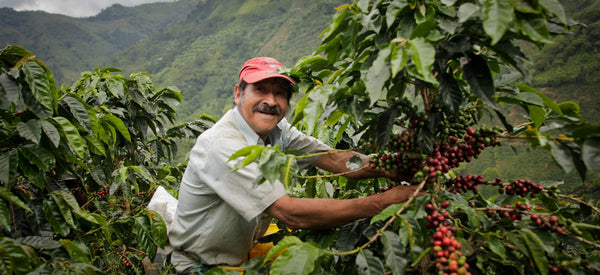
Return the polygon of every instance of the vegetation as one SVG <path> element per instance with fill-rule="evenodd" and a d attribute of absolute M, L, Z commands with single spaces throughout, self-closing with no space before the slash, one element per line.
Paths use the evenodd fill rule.
<path fill-rule="evenodd" d="M 526 179 L 498 177 L 499 173 L 488 171 L 486 175 L 456 174 L 456 168 L 479 157 L 482 152 L 516 140 L 528 143 L 530 147 L 549 151 L 558 165 L 566 171 L 574 171 L 582 178 L 599 171 L 600 126 L 585 121 L 579 113 L 579 106 L 570 101 L 556 103 L 542 93 L 519 81 L 528 74 L 525 56 L 517 45 L 522 39 L 540 47 L 551 42 L 553 35 L 565 33 L 572 27 L 557 1 L 521 2 L 479 1 L 357 1 L 341 7 L 323 34 L 323 41 L 314 54 L 303 58 L 288 72 L 298 78 L 303 97 L 297 104 L 293 124 L 341 149 L 362 149 L 373 157 L 368 167 L 361 167 L 360 160 L 347 164 L 358 169 L 399 170 L 413 178 L 408 183 L 395 183 L 382 180 L 349 181 L 340 176 L 313 170 L 291 181 L 290 176 L 296 172 L 295 160 L 306 156 L 269 147 L 253 146 L 238 151 L 231 159 L 243 158 L 241 166 L 257 158 L 265 178 L 272 182 L 278 178 L 291 191 L 302 197 L 350 198 L 385 191 L 397 184 L 412 184 L 429 193 L 423 196 L 413 196 L 407 203 L 391 206 L 369 221 L 359 221 L 335 231 L 294 231 L 279 241 L 265 258 L 252 261 L 245 265 L 246 271 L 279 273 L 407 274 L 594 274 L 598 272 L 598 208 L 584 200 L 561 194 L 554 182 L 539 183 Z M 512 109 L 510 105 L 522 111 L 523 116 L 515 117 L 503 111 Z M 529 173 L 517 162 L 512 164 L 522 176 Z M 498 124 L 485 126 L 484 121 Z"/>
<path fill-rule="evenodd" d="M 124 272 L 143 273 L 143 260 L 153 259 L 158 247 L 162 247 L 167 239 L 166 226 L 161 216 L 145 207 L 157 186 L 172 186 L 179 182 L 184 165 L 173 166 L 168 163 L 176 152 L 178 140 L 195 137 L 212 124 L 213 120 L 207 117 L 193 122 L 173 125 L 176 119 L 174 106 L 181 101 L 181 93 L 172 87 L 157 89 L 145 73 L 135 74 L 128 78 L 113 74 L 118 71 L 112 67 L 82 73 L 82 78 L 72 86 L 57 90 L 51 72 L 28 51 L 18 46 L 10 46 L 0 51 L 0 126 L 0 226 L 3 232 L 0 238 L 0 270 L 3 274 L 58 273 L 93 274 L 97 272 L 118 273 Z"/>
<path fill-rule="evenodd" d="M 597 187 L 599 125 L 588 122 L 589 112 L 572 101 L 582 79 L 566 74 L 552 86 L 537 76 L 544 70 L 561 69 L 559 65 L 571 62 L 569 56 L 550 64 L 543 49 L 537 50 L 531 78 L 536 85 L 548 86 L 537 90 L 527 85 L 527 56 L 515 45 L 517 38 L 541 47 L 553 40 L 557 54 L 569 43 L 554 39 L 554 30 L 573 31 L 575 36 L 593 33 L 593 19 L 583 29 L 572 25 L 556 1 L 508 1 L 437 1 L 361 1 L 341 6 L 323 33 L 322 42 L 312 55 L 301 58 L 310 48 L 311 35 L 322 30 L 318 21 L 328 17 L 331 10 L 310 1 L 286 5 L 283 0 L 270 12 L 290 15 L 264 22 L 271 30 L 258 29 L 256 13 L 267 1 L 208 1 L 189 6 L 179 22 L 160 21 L 170 25 L 118 56 L 127 68 L 150 72 L 163 83 L 182 85 L 187 92 L 171 87 L 157 89 L 148 73 L 134 73 L 124 78 L 116 68 L 106 67 L 82 73 L 74 83 L 57 89 L 52 71 L 21 46 L 8 46 L 0 52 L 0 250 L 0 269 L 5 273 L 142 273 L 166 239 L 166 228 L 161 216 L 144 208 L 157 186 L 165 186 L 174 196 L 186 162 L 174 161 L 183 141 L 192 140 L 215 120 L 201 113 L 219 114 L 229 103 L 232 84 L 241 59 L 257 55 L 285 54 L 284 64 L 300 61 L 287 71 L 299 79 L 300 93 L 292 120 L 296 126 L 338 148 L 362 150 L 374 157 L 370 169 L 403 169 L 414 176 L 410 184 L 417 184 L 429 192 L 405 204 L 392 206 L 371 220 L 364 220 L 336 229 L 321 231 L 281 231 L 269 239 L 278 242 L 265 259 L 256 258 L 243 265 L 247 273 L 384 273 L 428 273 L 450 271 L 478 274 L 552 274 L 559 272 L 590 274 L 598 273 L 598 210 L 594 203 L 563 193 L 575 185 L 554 173 L 540 181 L 527 178 L 540 174 L 536 154 L 512 159 L 510 146 L 518 142 L 537 152 L 547 152 L 557 163 L 541 169 L 565 168 L 570 178 L 582 180 L 592 190 Z M 313 169 L 294 177 L 272 168 L 263 174 L 272 181 L 280 177 L 294 195 L 306 197 L 350 198 L 383 191 L 397 183 L 380 180 L 351 181 Z M 297 155 L 254 146 L 231 158 L 261 154 L 291 172 Z M 61 56 L 95 56 L 61 45 L 47 51 Z M 567 2 L 567 11 L 591 7 L 585 14 L 594 19 L 591 1 Z M 65 35 L 81 33 L 84 40 L 96 37 L 64 23 Z M 101 16 L 106 22 L 119 17 L 120 7 L 115 6 Z M 588 92 L 582 89 L 582 107 L 594 103 Z M 306 26 L 310 31 L 288 31 L 294 26 Z M 81 43 L 55 34 L 64 43 Z M 221 98 L 202 105 L 217 92 Z M 180 111 L 192 122 L 181 123 Z M 327 7 L 339 6 L 335 1 L 326 1 Z M 107 57 L 101 42 L 96 49 Z M 595 81 L 592 72 L 584 81 Z M 202 96 L 190 97 L 197 89 Z M 7 21 L 23 20 L 13 16 Z"/>

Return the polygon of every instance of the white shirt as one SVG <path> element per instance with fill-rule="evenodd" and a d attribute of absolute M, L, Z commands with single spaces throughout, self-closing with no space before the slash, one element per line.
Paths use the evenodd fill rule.
<path fill-rule="evenodd" d="M 229 111 L 212 127 L 199 136 L 191 152 L 189 161 L 180 186 L 178 207 L 169 232 L 169 240 L 175 251 L 172 256 L 172 263 L 179 264 L 176 269 L 183 270 L 198 264 L 176 251 L 182 250 L 204 264 L 213 265 L 217 264 L 240 265 L 254 245 L 254 240 L 264 234 L 271 220 L 264 212 L 270 205 L 287 193 L 281 181 L 257 183 L 262 178 L 256 161 L 233 173 L 229 173 L 242 158 L 227 162 L 231 155 L 242 148 L 252 145 L 265 145 L 245 121 L 236 107 Z M 269 139 L 272 145 L 281 144 L 281 150 L 294 149 L 310 153 L 324 152 L 330 148 L 322 142 L 299 131 L 283 119 L 269 135 Z M 299 169 L 306 168 L 315 162 L 317 157 L 298 161 Z"/>

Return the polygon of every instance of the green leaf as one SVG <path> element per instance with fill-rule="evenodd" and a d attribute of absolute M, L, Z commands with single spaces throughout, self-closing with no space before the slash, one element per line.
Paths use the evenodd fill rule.
<path fill-rule="evenodd" d="M 501 39 L 508 28 L 514 17 L 513 7 L 511 5 L 509 1 L 485 0 L 483 6 L 483 11 L 484 15 L 483 26 L 484 31 L 492 38 L 491 44 L 494 45 Z"/>
<path fill-rule="evenodd" d="M 393 46 L 394 44 L 390 44 L 393 45 L 392 52 L 390 56 L 391 60 L 390 59 L 391 69 L 391 77 L 394 78 L 407 64 L 410 57 L 410 54 L 407 48 L 404 46 L 407 41 L 406 39 L 395 39 L 391 41 L 400 43 L 398 46 Z"/>
<path fill-rule="evenodd" d="M 533 105 L 528 105 L 529 117 L 529 118 L 534 124 L 534 128 L 539 128 L 545 121 L 545 111 L 543 108 Z"/>
<path fill-rule="evenodd" d="M 35 113 L 41 118 L 47 117 L 51 115 L 55 109 L 57 93 L 56 85 L 51 73 L 46 68 L 42 66 L 41 62 L 34 61 L 22 62 L 22 69 L 31 92 L 39 104 L 41 104 L 44 108 L 43 113 Z"/>
<path fill-rule="evenodd" d="M 495 93 L 495 89 L 490 71 L 485 60 L 481 56 L 473 54 L 469 54 L 469 61 L 463 68 L 463 72 L 464 78 L 469 85 L 472 93 L 480 98 L 489 106 L 495 109 L 498 108 L 494 98 Z"/>
<path fill-rule="evenodd" d="M 56 163 L 55 157 L 51 152 L 47 150 L 42 147 L 32 144 L 28 144 L 23 146 L 19 147 L 19 151 L 20 155 L 24 157 L 32 164 L 37 166 L 40 170 L 45 171 L 49 170 L 55 167 Z"/>
<path fill-rule="evenodd" d="M 12 177 L 16 176 L 18 157 L 18 149 L 2 152 L 0 155 L 0 183 L 8 184 Z"/>
<path fill-rule="evenodd" d="M 10 211 L 8 207 L 4 201 L 0 200 L 0 226 L 4 229 L 9 232 L 11 232 L 10 223 L 11 212 Z"/>
<path fill-rule="evenodd" d="M 91 262 L 88 256 L 89 254 L 89 249 L 85 248 L 86 249 L 81 249 L 83 248 L 79 246 L 85 246 L 82 244 L 79 245 L 72 241 L 68 239 L 63 239 L 59 240 L 67 251 L 71 260 L 71 262 L 78 263 L 85 263 L 90 264 Z"/>
<path fill-rule="evenodd" d="M 571 154 L 570 149 L 565 145 L 561 143 L 557 142 L 550 142 L 551 149 L 550 149 L 552 156 L 556 163 L 560 165 L 563 170 L 567 173 L 571 172 L 575 167 L 574 159 Z"/>
<path fill-rule="evenodd" d="M 161 215 L 154 211 L 150 210 L 146 208 L 147 214 L 151 223 L 151 235 L 153 240 L 158 247 L 164 247 L 168 239 L 167 228 L 166 224 L 164 220 Z"/>
<path fill-rule="evenodd" d="M 293 245 L 298 245 L 304 243 L 298 237 L 294 236 L 287 236 L 276 244 L 273 248 L 271 248 L 265 257 L 263 263 L 266 264 L 278 254 L 282 252 L 284 250 Z"/>
<path fill-rule="evenodd" d="M 42 129 L 45 134 L 49 139 L 51 141 L 55 148 L 59 148 L 58 147 L 60 143 L 60 134 L 57 128 L 50 122 L 46 120 L 39 120 L 39 124 L 40 124 Z"/>
<path fill-rule="evenodd" d="M 94 154 L 102 156 L 106 156 L 106 153 L 104 145 L 100 139 L 87 135 L 83 136 L 83 137 L 86 141 L 87 146 L 90 150 Z"/>
<path fill-rule="evenodd" d="M 382 211 L 371 219 L 370 224 L 374 224 L 376 222 L 386 220 L 396 214 L 401 208 L 403 204 L 392 204 L 387 207 Z"/>
<path fill-rule="evenodd" d="M 412 52 L 411 58 L 412 62 L 416 67 L 417 72 L 421 75 L 417 77 L 422 80 L 433 84 L 437 84 L 437 81 L 433 75 L 432 71 L 435 58 L 435 50 L 432 44 L 428 42 L 423 38 L 418 38 L 409 41 L 410 48 Z"/>
<path fill-rule="evenodd" d="M 549 12 L 557 16 L 561 22 L 561 23 L 566 24 L 567 22 L 567 18 L 564 10 L 563 7 L 558 0 L 539 0 L 539 4 L 540 4 L 546 8 Z"/>
<path fill-rule="evenodd" d="M 368 275 L 372 274 L 374 275 L 385 274 L 385 271 L 383 263 L 376 257 L 372 254 L 374 253 L 369 250 L 367 250 L 361 249 L 356 260 L 357 260 L 357 263 L 361 259 L 365 261 L 366 265 L 366 269 L 363 274 L 368 274 Z"/>
<path fill-rule="evenodd" d="M 600 137 L 590 137 L 585 140 L 583 145 L 582 152 L 582 157 L 583 161 L 588 169 L 588 170 L 596 172 L 600 172 Z"/>
<path fill-rule="evenodd" d="M 66 201 L 60 192 L 62 191 L 56 191 L 51 193 L 52 199 L 53 197 L 54 202 L 61 214 L 65 222 L 72 227 L 75 228 L 74 218 L 73 217 L 70 204 Z"/>
<path fill-rule="evenodd" d="M 131 143 L 131 137 L 129 131 L 121 119 L 112 114 L 106 114 L 100 118 L 103 123 L 110 123 L 114 128 L 118 130 L 121 135 L 127 140 Z"/>
<path fill-rule="evenodd" d="M 32 212 L 32 210 L 17 196 L 12 193 L 8 188 L 4 187 L 0 187 L 0 197 L 9 203 L 9 205 L 12 204 L 17 206 L 28 211 L 28 212 Z"/>
<path fill-rule="evenodd" d="M 20 245 L 13 239 L 5 237 L 1 237 L 0 240 L 0 272 L 3 274 L 28 274 L 33 271 L 31 264 L 31 258 L 36 256 L 34 252 L 30 257 L 21 245 Z"/>
<path fill-rule="evenodd" d="M 241 149 L 236 152 L 232 155 L 228 161 L 230 161 L 239 157 L 245 156 L 245 157 L 242 161 L 237 163 L 235 167 L 230 173 L 237 171 L 237 170 L 246 166 L 257 159 L 261 156 L 262 152 L 266 147 L 265 146 L 257 145 L 252 145 Z"/>
<path fill-rule="evenodd" d="M 75 95 L 64 96 L 63 100 L 68 106 L 73 116 L 82 127 L 86 130 L 91 131 L 92 127 L 90 118 L 87 109 L 85 105 L 81 99 L 75 97 Z"/>
<path fill-rule="evenodd" d="M 68 141 L 69 142 L 69 146 L 74 153 L 80 157 L 84 157 L 87 151 L 85 145 L 84 139 L 80 136 L 79 132 L 66 118 L 62 117 L 53 117 L 52 119 L 61 126 L 63 134 Z"/>
<path fill-rule="evenodd" d="M 41 137 L 41 127 L 37 119 L 31 119 L 26 122 L 27 123 L 19 122 L 17 125 L 17 130 L 20 136 L 35 143 L 35 144 L 39 145 L 39 144 Z"/>
<path fill-rule="evenodd" d="M 382 232 L 381 237 L 381 241 L 383 244 L 383 253 L 385 257 L 385 263 L 389 266 L 392 271 L 392 274 L 405 274 L 405 268 L 407 267 L 408 261 L 406 256 L 403 252 L 403 248 L 397 235 L 396 235 L 388 231 L 386 232 Z"/>
<path fill-rule="evenodd" d="M 515 24 L 522 33 L 530 38 L 533 42 L 548 43 L 552 43 L 551 38 L 549 30 L 546 21 L 545 17 L 538 15 L 529 14 L 525 15 L 517 16 L 516 19 Z"/>
<path fill-rule="evenodd" d="M 480 8 L 476 5 L 472 3 L 464 3 L 459 7 L 458 11 L 457 16 L 459 19 L 459 24 L 468 20 L 472 17 L 476 15 Z"/>
<path fill-rule="evenodd" d="M 506 259 L 506 250 L 504 245 L 500 240 L 493 236 L 490 236 L 486 235 L 486 240 L 485 244 L 494 254 L 498 255 L 501 259 L 505 261 Z"/>
<path fill-rule="evenodd" d="M 390 56 L 391 49 L 385 48 L 380 50 L 375 60 L 371 66 L 368 70 L 366 74 L 366 78 L 365 83 L 371 105 L 374 105 L 381 97 L 383 93 L 384 89 L 385 82 L 389 79 L 390 75 L 390 69 L 389 65 L 387 61 Z"/>
<path fill-rule="evenodd" d="M 548 268 L 549 264 L 547 259 L 545 253 L 544 245 L 541 239 L 535 233 L 530 230 L 526 228 L 522 228 L 519 233 L 523 238 L 526 244 L 528 249 L 528 253 L 535 263 L 538 268 L 542 274 L 548 274 Z"/>
<path fill-rule="evenodd" d="M 19 242 L 28 246 L 30 246 L 37 249 L 43 249 L 50 250 L 58 248 L 62 246 L 60 242 L 54 240 L 50 237 L 40 236 L 27 236 L 19 240 Z"/>
<path fill-rule="evenodd" d="M 58 207 L 54 201 L 55 200 L 47 199 L 43 201 L 43 210 L 45 214 L 45 217 L 49 224 L 52 228 L 55 233 L 59 234 L 65 238 L 70 232 L 70 228 L 64 219 L 62 214 L 58 208 Z"/>
<path fill-rule="evenodd" d="M 320 256 L 324 254 L 323 250 L 310 243 L 303 243 L 291 246 L 284 250 L 280 256 L 276 258 L 271 267 L 269 274 L 277 275 L 278 274 L 299 274 L 297 275 L 311 274 L 315 268 L 315 263 Z"/>

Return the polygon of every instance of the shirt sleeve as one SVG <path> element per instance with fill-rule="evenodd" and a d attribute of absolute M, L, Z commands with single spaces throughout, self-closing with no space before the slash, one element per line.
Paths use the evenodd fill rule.
<path fill-rule="evenodd" d="M 230 161 L 227 160 L 238 150 L 247 146 L 243 139 L 226 137 L 220 137 L 218 144 L 216 141 L 205 143 L 207 146 L 198 149 L 195 154 L 205 155 L 193 159 L 204 160 L 203 163 L 194 164 L 191 166 L 199 169 L 198 173 L 202 180 L 221 198 L 246 220 L 249 221 L 265 211 L 268 206 L 287 193 L 282 183 L 277 181 L 273 183 L 266 181 L 260 184 L 257 181 L 262 177 L 257 162 L 253 162 L 235 172 L 231 172 L 242 158 Z"/>
<path fill-rule="evenodd" d="M 309 154 L 325 152 L 332 148 L 321 141 L 311 136 L 305 134 L 289 124 L 286 119 L 279 124 L 282 129 L 282 141 L 283 149 L 290 149 L 299 150 Z M 309 158 L 298 160 L 298 165 L 299 169 L 304 169 L 310 167 L 320 157 L 318 156 Z"/>

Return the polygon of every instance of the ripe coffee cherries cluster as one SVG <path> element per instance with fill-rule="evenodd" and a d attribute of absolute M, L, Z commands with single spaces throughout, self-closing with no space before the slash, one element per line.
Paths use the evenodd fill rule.
<path fill-rule="evenodd" d="M 440 274 L 471 274 L 468 271 L 469 265 L 466 261 L 466 256 L 463 255 L 461 250 L 462 244 L 458 241 L 454 235 L 456 229 L 449 218 L 449 212 L 444 210 L 441 214 L 432 204 L 427 204 L 426 209 L 428 213 L 427 220 L 428 220 L 427 227 L 436 229 L 432 237 L 432 242 L 434 254 L 436 258 L 436 262 L 435 266 Z M 441 205 L 442 209 L 446 208 L 450 205 L 450 201 L 444 201 Z"/>
<path fill-rule="evenodd" d="M 459 176 L 455 178 L 446 181 L 445 186 L 447 187 L 448 191 L 454 193 L 454 194 L 459 193 L 463 193 L 470 190 L 475 193 L 478 193 L 478 185 L 484 183 L 483 179 L 483 175 L 473 175 L 469 174 L 465 176 Z"/>
<path fill-rule="evenodd" d="M 561 221 L 560 223 L 558 217 L 554 215 L 551 215 L 546 221 L 546 219 L 535 214 L 532 214 L 530 217 L 531 220 L 542 229 L 549 229 L 557 233 L 563 233 L 564 229 L 564 225 Z"/>
<path fill-rule="evenodd" d="M 495 185 L 496 184 L 500 186 L 498 193 L 502 194 L 505 193 L 508 195 L 517 195 L 522 197 L 526 197 L 530 193 L 532 198 L 535 198 L 537 194 L 543 191 L 544 187 L 540 185 L 534 183 L 529 180 L 524 180 L 520 179 L 512 182 L 510 184 L 501 182 L 500 179 L 496 179 Z"/>
<path fill-rule="evenodd" d="M 495 217 L 495 213 L 496 213 L 497 213 L 500 218 L 510 219 L 514 221 L 517 220 L 521 220 L 522 218 L 522 213 L 531 209 L 531 205 L 527 204 L 524 204 L 519 201 L 517 201 L 514 207 L 510 205 L 506 205 L 502 208 L 508 209 L 512 209 L 510 210 L 496 210 L 496 212 L 493 211 L 492 209 L 488 209 L 487 214 L 488 217 Z"/>

